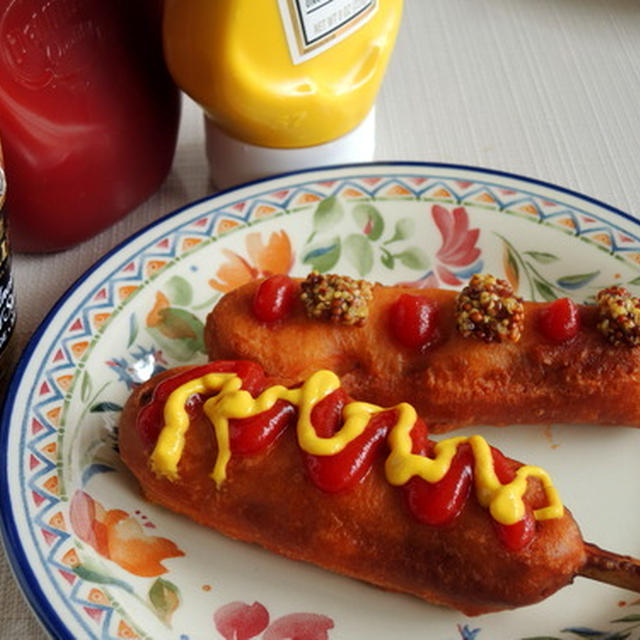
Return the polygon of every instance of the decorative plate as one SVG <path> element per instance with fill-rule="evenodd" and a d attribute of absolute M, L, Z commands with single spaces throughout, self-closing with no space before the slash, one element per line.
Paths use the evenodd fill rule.
<path fill-rule="evenodd" d="M 628 215 L 587 197 L 534 180 L 486 170 L 444 165 L 401 163 L 351 166 L 303 172 L 256 183 L 197 202 L 145 229 L 101 260 L 57 304 L 29 344 L 11 384 L 1 426 L 2 522 L 6 547 L 21 586 L 48 631 L 56 638 L 296 639 L 501 639 L 640 638 L 640 601 L 638 595 L 581 579 L 537 606 L 473 618 L 405 596 L 389 593 L 228 539 L 142 500 L 135 483 L 119 461 L 116 444 L 119 413 L 132 387 L 169 366 L 206 361 L 201 330 L 207 313 L 225 291 L 259 276 L 280 271 L 304 276 L 311 268 L 391 283 L 410 282 L 420 286 L 461 287 L 475 271 L 489 272 L 508 279 L 527 299 L 548 300 L 568 295 L 581 302 L 591 301 L 597 289 L 617 282 L 640 292 L 640 225 Z M 544 466 L 550 472 L 588 540 L 617 552 L 640 556 L 640 510 L 635 506 L 640 482 L 640 431 L 631 428 L 556 427 L 475 428 L 511 456 Z"/>

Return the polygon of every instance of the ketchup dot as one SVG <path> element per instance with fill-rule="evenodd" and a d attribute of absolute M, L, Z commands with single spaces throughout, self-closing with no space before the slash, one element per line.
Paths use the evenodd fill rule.
<path fill-rule="evenodd" d="M 252 302 L 252 310 L 255 317 L 259 320 L 265 322 L 273 322 L 283 318 L 290 312 L 294 302 L 297 285 L 288 275 L 276 274 L 262 281 L 256 290 Z"/>
<path fill-rule="evenodd" d="M 436 307 L 424 297 L 407 294 L 401 294 L 391 307 L 390 323 L 392 332 L 395 338 L 403 345 L 410 348 L 417 348 L 423 346 L 433 337 L 436 327 Z"/>
<path fill-rule="evenodd" d="M 572 338 L 578 333 L 580 326 L 579 310 L 576 304 L 570 298 L 562 298 L 556 300 L 541 311 L 539 325 L 542 332 L 547 338 L 557 342 L 563 342 Z"/>
<path fill-rule="evenodd" d="M 495 525 L 500 539 L 507 548 L 513 551 L 519 551 L 528 546 L 535 536 L 536 532 L 536 521 L 530 508 L 527 508 L 525 515 L 521 520 L 511 525 L 504 525 L 496 522 Z"/>

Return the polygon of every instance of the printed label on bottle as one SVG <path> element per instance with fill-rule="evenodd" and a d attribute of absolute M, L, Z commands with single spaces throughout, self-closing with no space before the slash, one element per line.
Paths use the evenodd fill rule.
<path fill-rule="evenodd" d="M 4 199 L 5 187 L 4 171 L 0 168 L 0 357 L 8 343 L 14 328 L 16 320 L 16 309 L 13 291 L 13 281 L 11 276 L 9 248 L 5 224 L 1 212 L 2 204 Z"/>
<path fill-rule="evenodd" d="M 366 23 L 374 15 L 378 8 L 378 0 L 278 0 L 281 15 L 293 64 L 298 64 L 319 54 L 342 40 Z"/>

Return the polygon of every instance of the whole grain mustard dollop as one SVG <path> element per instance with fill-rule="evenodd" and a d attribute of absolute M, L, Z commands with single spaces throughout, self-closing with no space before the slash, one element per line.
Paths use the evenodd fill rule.
<path fill-rule="evenodd" d="M 307 316 L 313 319 L 321 320 L 339 324 L 361 326 L 366 320 L 369 314 L 369 304 L 373 297 L 372 284 L 363 280 L 355 280 L 347 276 L 332 274 L 320 274 L 312 271 L 301 284 L 301 297 Z"/>
<path fill-rule="evenodd" d="M 524 307 L 522 298 L 516 295 L 508 282 L 488 274 L 474 274 L 469 283 L 459 294 L 456 300 L 456 322 L 458 330 L 463 337 L 473 337 L 487 342 L 520 341 L 524 324 Z"/>
<path fill-rule="evenodd" d="M 599 317 L 597 327 L 603 336 L 613 345 L 637 346 L 640 342 L 640 299 L 632 296 L 628 290 L 619 286 L 613 286 L 602 290 L 597 295 L 597 301 Z"/>

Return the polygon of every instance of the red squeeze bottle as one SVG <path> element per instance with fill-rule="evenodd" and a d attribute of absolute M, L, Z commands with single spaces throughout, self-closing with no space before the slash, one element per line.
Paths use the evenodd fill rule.
<path fill-rule="evenodd" d="M 6 206 L 14 251 L 40 252 L 64 249 L 101 231 L 150 196 L 162 183 L 172 164 L 180 115 L 180 94 L 164 67 L 161 36 L 161 0 L 0 0 L 0 132 L 3 142 L 8 189 Z"/>

